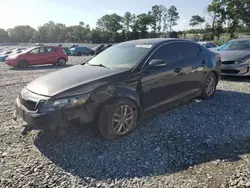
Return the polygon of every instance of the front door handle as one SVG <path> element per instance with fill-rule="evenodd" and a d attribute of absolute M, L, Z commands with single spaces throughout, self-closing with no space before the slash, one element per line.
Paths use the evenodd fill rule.
<path fill-rule="evenodd" d="M 174 71 L 174 72 L 179 73 L 180 73 L 181 69 L 182 68 L 176 68 Z"/>

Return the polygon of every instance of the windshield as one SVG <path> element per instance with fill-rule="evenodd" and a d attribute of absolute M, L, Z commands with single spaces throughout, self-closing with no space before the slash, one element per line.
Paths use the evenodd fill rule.
<path fill-rule="evenodd" d="M 235 50 L 250 50 L 250 41 L 248 40 L 244 41 L 232 41 L 224 44 L 217 49 L 220 51 Z"/>
<path fill-rule="evenodd" d="M 90 60 L 89 59 L 88 64 L 93 65 L 99 65 L 101 64 L 106 67 L 113 68 L 131 68 L 135 66 L 138 62 L 142 58 L 148 53 L 150 49 L 151 48 L 147 47 L 151 45 L 145 45 L 141 47 L 136 45 L 137 44 L 120 44 L 111 47 L 101 53 Z"/>

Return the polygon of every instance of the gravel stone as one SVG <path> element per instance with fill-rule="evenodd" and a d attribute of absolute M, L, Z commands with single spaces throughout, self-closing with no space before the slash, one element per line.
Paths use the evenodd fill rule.
<path fill-rule="evenodd" d="M 138 124 L 138 128 L 131 134 L 116 140 L 104 140 L 89 126 L 85 127 L 81 126 L 67 127 L 65 136 L 47 135 L 39 131 L 32 131 L 25 136 L 20 134 L 24 128 L 25 123 L 20 120 L 16 122 L 12 118 L 12 113 L 14 109 L 14 102 L 20 91 L 26 84 L 42 75 L 84 62 L 91 57 L 84 56 L 80 57 L 69 57 L 68 65 L 64 67 L 43 66 L 31 67 L 20 70 L 13 69 L 0 62 L 0 175 L 0 187 L 16 188 L 21 187 L 102 187 L 136 187 L 178 187 L 250 187 L 250 107 L 249 103 L 250 95 L 250 78 L 239 78 L 223 77 L 218 86 L 218 90 L 213 100 L 193 100 L 175 108 L 152 115 Z"/>

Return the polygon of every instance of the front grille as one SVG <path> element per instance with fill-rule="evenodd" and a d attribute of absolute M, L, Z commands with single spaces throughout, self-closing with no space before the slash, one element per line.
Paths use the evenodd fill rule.
<path fill-rule="evenodd" d="M 234 64 L 236 62 L 234 61 L 223 61 L 222 64 L 226 65 L 230 64 Z"/>
<path fill-rule="evenodd" d="M 20 98 L 20 100 L 21 104 L 29 110 L 32 111 L 36 110 L 36 106 L 37 102 L 29 100 L 25 100 L 22 98 Z"/>

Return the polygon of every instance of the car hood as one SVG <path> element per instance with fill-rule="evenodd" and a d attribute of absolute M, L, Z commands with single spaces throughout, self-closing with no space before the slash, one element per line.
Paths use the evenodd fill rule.
<path fill-rule="evenodd" d="M 43 76 L 33 81 L 26 86 L 27 89 L 32 92 L 41 95 L 51 97 L 62 97 L 79 94 L 92 91 L 99 86 L 106 84 L 114 80 L 113 76 L 117 76 L 120 72 L 121 73 L 128 71 L 124 69 L 111 69 L 102 67 L 92 66 L 86 65 L 77 65 L 57 71 Z"/>
<path fill-rule="evenodd" d="M 244 50 L 233 50 L 223 51 L 219 51 L 215 50 L 214 52 L 219 53 L 221 56 L 222 61 L 235 61 L 243 59 L 248 56 L 250 55 L 250 51 Z"/>

